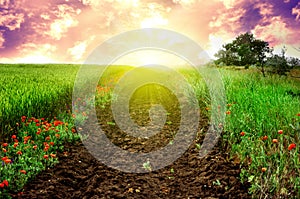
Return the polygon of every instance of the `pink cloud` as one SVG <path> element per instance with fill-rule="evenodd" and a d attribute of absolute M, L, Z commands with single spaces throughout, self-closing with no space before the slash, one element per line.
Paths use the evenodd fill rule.
<path fill-rule="evenodd" d="M 292 33 L 290 29 L 289 29 L 284 21 L 281 17 L 273 17 L 269 19 L 268 18 L 269 25 L 261 26 L 263 25 L 258 25 L 251 31 L 255 34 L 254 35 L 264 40 L 269 42 L 271 46 L 275 46 L 279 44 L 286 43 L 288 42 L 288 39 Z"/>
<path fill-rule="evenodd" d="M 285 0 L 278 2 L 271 0 L 262 1 L 256 0 L 214 0 L 210 1 L 198 0 L 74 0 L 20 0 L 14 1 L 0 0 L 0 49 L 0 56 L 13 60 L 24 56 L 35 55 L 30 57 L 45 56 L 63 62 L 79 62 L 84 60 L 88 53 L 104 41 L 117 34 L 143 27 L 156 27 L 170 29 L 185 35 L 196 41 L 212 55 L 225 43 L 229 42 L 240 33 L 251 31 L 258 37 L 267 41 L 274 46 L 284 43 L 296 45 L 300 44 L 298 35 L 300 22 L 300 4 Z"/>
<path fill-rule="evenodd" d="M 8 28 L 8 29 L 12 31 L 20 28 L 21 25 L 24 21 L 24 14 L 20 13 L 11 13 L 7 11 L 5 12 L 6 11 L 2 12 L 0 20 L 0 26 L 4 26 Z"/>
<path fill-rule="evenodd" d="M 297 6 L 292 9 L 292 14 L 295 15 L 296 15 L 296 20 L 299 21 L 300 19 L 300 1 Z"/>

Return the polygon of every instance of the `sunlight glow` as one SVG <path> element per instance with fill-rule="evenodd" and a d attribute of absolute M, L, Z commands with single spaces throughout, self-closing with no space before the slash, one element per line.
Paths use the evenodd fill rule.
<path fill-rule="evenodd" d="M 142 21 L 140 25 L 142 29 L 143 28 L 150 28 L 158 26 L 161 26 L 168 25 L 168 20 L 164 18 L 160 15 L 155 16 L 150 18 L 147 18 Z"/>
<path fill-rule="evenodd" d="M 56 61 L 48 57 L 41 55 L 30 55 L 25 57 L 24 57 L 17 60 L 15 61 L 18 63 L 55 63 Z"/>
<path fill-rule="evenodd" d="M 119 59 L 114 63 L 112 64 L 119 65 L 127 65 L 136 66 L 155 65 L 162 65 L 170 67 L 184 65 L 188 64 L 187 63 L 187 62 L 181 58 L 174 55 L 173 54 L 162 51 L 154 50 L 141 50 L 143 51 L 139 51 L 128 54 L 124 56 Z"/>

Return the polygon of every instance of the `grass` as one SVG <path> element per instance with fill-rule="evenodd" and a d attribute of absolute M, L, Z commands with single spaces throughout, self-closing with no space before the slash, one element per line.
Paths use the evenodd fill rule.
<path fill-rule="evenodd" d="M 269 198 L 273 197 L 296 198 L 300 198 L 300 160 L 299 149 L 300 125 L 300 97 L 297 95 L 292 95 L 289 93 L 300 93 L 300 81 L 288 77 L 275 75 L 269 75 L 264 78 L 260 72 L 254 69 L 245 71 L 242 67 L 237 70 L 231 70 L 231 68 L 222 68 L 218 70 L 221 73 L 226 91 L 227 105 L 225 124 L 219 124 L 225 128 L 222 137 L 222 146 L 224 151 L 230 152 L 231 160 L 241 165 L 241 173 L 240 178 L 243 183 L 247 182 L 251 183 L 250 192 L 254 198 Z M 211 100 L 203 80 L 196 75 L 195 71 L 185 70 L 180 70 L 188 80 L 193 87 L 197 96 L 202 113 L 209 117 L 212 111 Z"/>
<path fill-rule="evenodd" d="M 224 131 L 222 135 L 222 146 L 225 151 L 230 152 L 232 160 L 241 164 L 241 181 L 251 183 L 250 191 L 254 198 L 282 197 L 287 198 L 300 198 L 299 144 L 300 98 L 296 95 L 292 95 L 288 93 L 300 93 L 300 81 L 274 75 L 265 78 L 258 72 L 254 70 L 233 70 L 219 69 L 222 76 L 226 91 L 227 104 L 226 116 L 226 122 L 220 125 L 224 126 Z M 33 176 L 47 165 L 52 165 L 57 162 L 53 155 L 65 141 L 72 141 L 76 140 L 73 133 L 74 122 L 68 111 L 71 107 L 73 86 L 79 66 L 75 65 L 24 65 L 20 64 L 10 65 L 1 64 L 0 69 L 0 97 L 1 101 L 0 110 L 0 144 L 7 142 L 8 146 L 2 146 L 0 157 L 21 161 L 17 164 L 7 164 L 2 160 L 3 165 L 0 169 L 0 187 L 3 180 L 8 180 L 11 189 L 20 190 L 23 184 L 29 180 L 31 171 Z M 102 76 L 96 90 L 95 105 L 103 107 L 117 96 L 113 96 L 113 90 L 126 71 L 133 69 L 130 67 L 110 67 Z M 207 87 L 200 77 L 193 70 L 178 70 L 185 76 L 192 87 L 199 102 L 201 112 L 209 117 L 214 107 L 210 107 L 211 99 L 207 91 Z M 41 124 L 47 120 L 53 124 L 58 120 L 63 122 L 50 132 L 45 129 L 45 124 Z M 57 148 L 53 147 L 53 151 L 43 151 L 45 138 L 49 143 L 53 142 Z M 77 115 L 76 108 L 73 116 L 82 120 L 87 118 L 88 113 Z M 32 171 L 29 166 L 34 159 L 38 171 Z M 11 137 L 14 133 L 17 137 L 19 145 L 14 147 L 16 140 Z M 42 127 L 36 126 L 35 120 L 42 117 L 46 119 L 38 119 Z M 64 137 L 63 141 L 58 139 L 54 134 L 61 133 L 60 137 Z M 40 137 L 37 133 L 39 128 L 44 132 Z M 28 170 L 26 177 L 19 170 Z M 25 121 L 21 121 L 21 116 L 27 116 Z M 65 114 L 58 119 L 53 118 L 61 114 Z M 35 145 L 39 147 L 38 151 L 33 150 Z M 32 157 L 33 152 L 39 154 Z M 31 142 L 24 143 L 28 138 Z M 77 99 L 76 103 L 83 99 Z M 27 120 L 34 117 L 31 121 Z"/>
<path fill-rule="evenodd" d="M 79 66 L 73 65 L 35 65 L 15 64 L 11 65 L 5 64 L 0 64 L 0 71 L 1 76 L 0 83 L 0 97 L 1 101 L 0 110 L 0 139 L 6 137 L 6 133 L 11 129 L 15 127 L 17 121 L 24 115 L 30 117 L 50 118 L 58 114 L 67 109 L 71 109 L 67 105 L 71 105 L 72 90 L 74 82 Z"/>
<path fill-rule="evenodd" d="M 299 145 L 300 127 L 299 129 L 300 98 L 289 95 L 288 91 L 300 92 L 300 82 L 294 81 L 286 77 L 275 76 L 269 76 L 265 78 L 259 73 L 251 71 L 237 71 L 221 70 L 225 82 L 227 99 L 229 103 L 228 108 L 229 113 L 226 118 L 225 131 L 223 138 L 224 143 L 228 144 L 232 157 L 242 164 L 241 180 L 250 182 L 251 186 L 250 191 L 253 196 L 263 198 L 273 196 L 291 198 L 300 195 Z M 291 144 L 296 144 L 296 148 L 291 149 Z"/>

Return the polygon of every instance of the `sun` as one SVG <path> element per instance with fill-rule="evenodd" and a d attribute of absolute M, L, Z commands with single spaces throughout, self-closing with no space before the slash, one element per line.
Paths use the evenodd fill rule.
<path fill-rule="evenodd" d="M 168 25 L 168 20 L 164 18 L 160 15 L 157 15 L 149 18 L 145 18 L 142 22 L 141 20 L 140 27 L 143 28 L 151 28 L 159 26 L 164 26 Z"/>

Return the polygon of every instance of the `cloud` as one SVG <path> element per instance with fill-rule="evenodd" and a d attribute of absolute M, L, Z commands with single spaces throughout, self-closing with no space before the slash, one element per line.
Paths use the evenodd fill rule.
<path fill-rule="evenodd" d="M 226 9 L 231 9 L 236 7 L 242 2 L 244 1 L 242 0 L 220 0 L 218 1 L 222 2 Z"/>
<path fill-rule="evenodd" d="M 240 28 L 240 18 L 244 15 L 246 11 L 242 8 L 237 8 L 239 9 L 234 9 L 230 11 L 232 12 L 227 12 L 223 14 L 221 14 L 217 17 L 213 17 L 213 22 L 212 20 L 209 24 L 210 27 L 215 28 L 227 28 L 225 29 L 229 31 L 233 31 Z"/>
<path fill-rule="evenodd" d="M 274 14 L 273 9 L 273 5 L 269 3 L 258 3 L 254 5 L 254 9 L 255 8 L 259 9 L 259 12 L 261 16 L 269 16 Z"/>
<path fill-rule="evenodd" d="M 65 33 L 67 33 L 69 28 L 74 27 L 78 25 L 78 21 L 75 18 L 75 16 L 81 13 L 81 10 L 80 9 L 74 10 L 72 7 L 65 4 L 61 5 L 59 5 L 57 6 L 58 10 L 55 11 L 54 14 L 56 15 L 57 19 L 55 19 L 53 23 L 50 26 L 50 30 L 44 33 L 49 36 L 56 40 L 60 40 L 64 35 L 65 37 Z M 44 17 L 45 19 L 45 15 L 43 15 Z"/>
<path fill-rule="evenodd" d="M 5 10 L 1 11 L 0 9 L 0 26 L 4 26 L 5 27 L 11 31 L 18 29 L 20 29 L 21 24 L 24 22 L 24 14 L 20 13 L 11 13 Z"/>
<path fill-rule="evenodd" d="M 38 58 L 42 60 L 58 60 L 64 62 L 81 62 L 89 52 L 106 40 L 118 34 L 139 28 L 154 27 L 169 29 L 185 35 L 198 43 L 212 56 L 224 43 L 228 43 L 238 35 L 247 31 L 252 32 L 260 39 L 266 40 L 273 46 L 278 46 L 283 43 L 300 46 L 299 34 L 300 18 L 300 4 L 296 1 L 284 0 L 280 1 L 268 0 L 263 1 L 255 0 L 213 0 L 209 1 L 203 0 L 42 0 L 0 0 L 0 57 L 12 60 L 26 56 L 26 60 Z"/>
<path fill-rule="evenodd" d="M 300 1 L 297 6 L 292 9 L 292 14 L 295 15 L 296 15 L 296 20 L 299 21 L 300 21 Z"/>
<path fill-rule="evenodd" d="M 68 49 L 68 53 L 71 55 L 74 61 L 78 61 L 81 60 L 86 51 L 87 47 L 87 41 L 82 41 L 84 42 L 76 42 L 74 46 L 74 47 Z"/>
<path fill-rule="evenodd" d="M 273 46 L 284 43 L 287 43 L 290 36 L 292 34 L 290 29 L 288 29 L 286 24 L 281 17 L 271 17 L 273 18 L 269 19 L 269 25 L 261 26 L 263 25 L 257 25 L 252 31 L 254 35 L 264 40 L 269 42 L 271 46 Z"/>

